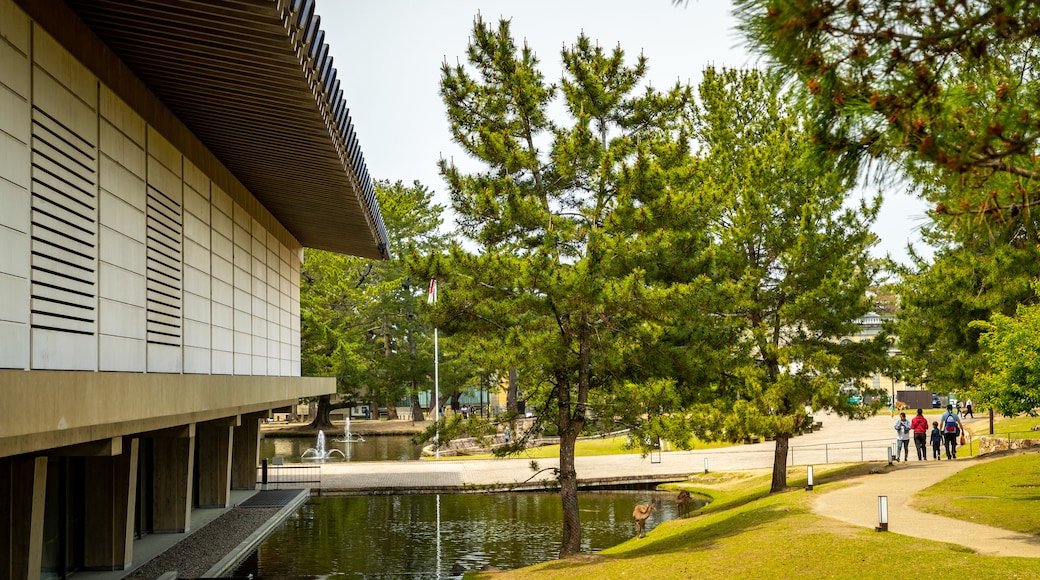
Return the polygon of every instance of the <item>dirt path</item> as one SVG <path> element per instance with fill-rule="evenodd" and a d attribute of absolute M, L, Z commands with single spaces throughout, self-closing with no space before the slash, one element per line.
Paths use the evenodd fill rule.
<path fill-rule="evenodd" d="M 916 493 L 969 467 L 989 459 L 960 459 L 953 460 L 910 462 L 900 468 L 884 474 L 876 474 L 860 477 L 850 486 L 821 494 L 813 504 L 814 513 L 860 526 L 872 528 L 878 525 L 878 496 L 887 496 L 889 509 L 889 530 L 894 533 L 962 545 L 986 555 L 1040 558 L 1040 537 L 1001 529 L 917 511 L 908 505 L 911 497 Z"/>

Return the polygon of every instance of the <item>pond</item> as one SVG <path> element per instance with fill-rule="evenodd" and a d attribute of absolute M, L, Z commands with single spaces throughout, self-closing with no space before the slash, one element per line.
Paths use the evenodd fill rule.
<path fill-rule="evenodd" d="M 332 460 L 357 462 L 364 461 L 397 461 L 418 460 L 421 455 L 421 447 L 412 443 L 409 435 L 388 435 L 366 436 L 364 442 L 350 443 L 337 442 L 336 439 L 343 439 L 343 433 L 326 432 L 326 449 L 339 449 L 344 455 L 335 454 Z M 261 458 L 271 459 L 275 457 L 282 457 L 286 463 L 301 463 L 301 456 L 306 449 L 316 447 L 317 441 L 315 436 L 300 437 L 274 436 L 265 434 L 261 442 Z"/>
<path fill-rule="evenodd" d="M 312 499 L 277 529 L 235 573 L 236 578 L 252 573 L 255 578 L 378 578 L 393 579 L 450 578 L 458 576 L 461 569 L 472 570 L 488 566 L 504 570 L 513 569 L 556 558 L 560 547 L 562 508 L 558 493 L 521 493 L 340 497 Z M 661 499 L 661 506 L 648 520 L 647 531 L 665 520 L 677 518 L 674 493 L 646 491 L 597 491 L 580 493 L 579 502 L 582 524 L 582 552 L 596 552 L 634 537 L 633 507 L 652 498 Z"/>

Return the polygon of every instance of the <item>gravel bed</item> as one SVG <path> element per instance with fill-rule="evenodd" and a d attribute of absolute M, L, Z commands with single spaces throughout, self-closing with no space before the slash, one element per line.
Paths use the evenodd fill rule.
<path fill-rule="evenodd" d="M 177 571 L 179 578 L 198 578 L 228 554 L 278 512 L 280 508 L 244 508 L 238 507 L 232 509 L 203 527 L 190 534 L 185 539 L 159 555 L 131 573 L 124 579 L 137 580 L 152 580 L 168 571 Z"/>

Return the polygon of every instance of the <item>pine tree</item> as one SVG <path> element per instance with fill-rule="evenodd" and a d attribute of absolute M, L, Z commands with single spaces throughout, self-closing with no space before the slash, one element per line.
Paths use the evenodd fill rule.
<path fill-rule="evenodd" d="M 840 387 L 872 374 L 883 362 L 887 344 L 884 337 L 864 343 L 842 342 L 842 337 L 856 334 L 855 320 L 870 309 L 867 291 L 873 283 L 877 267 L 868 254 L 876 238 L 869 230 L 880 202 L 850 204 L 851 182 L 810 153 L 812 145 L 795 112 L 786 102 L 779 83 L 758 71 L 741 72 L 708 68 L 699 87 L 698 139 L 705 145 L 701 167 L 705 175 L 704 187 L 717 197 L 712 228 L 718 283 L 729 288 L 733 298 L 717 316 L 726 321 L 732 342 L 728 357 L 720 360 L 710 400 L 694 406 L 690 418 L 700 437 L 733 440 L 762 435 L 776 437 L 772 492 L 786 488 L 786 463 L 790 438 L 808 426 L 809 412 L 830 409 L 846 416 L 863 418 L 873 409 L 849 405 Z"/>
<path fill-rule="evenodd" d="M 639 381 L 656 372 L 647 348 L 657 343 L 664 323 L 693 307 L 697 273 L 703 266 L 706 237 L 698 204 L 689 187 L 694 172 L 688 148 L 692 91 L 680 85 L 663 92 L 643 86 L 647 63 L 643 56 L 628 65 L 621 47 L 606 51 L 584 36 L 562 51 L 564 71 L 558 86 L 545 81 L 532 48 L 515 46 L 507 20 L 492 26 L 477 17 L 465 64 L 443 65 L 441 88 L 454 139 L 482 168 L 470 173 L 446 160 L 441 165 L 467 246 L 457 245 L 439 265 L 442 288 L 435 316 L 447 333 L 462 335 L 487 368 L 502 372 L 517 368 L 528 411 L 536 412 L 538 424 L 559 434 L 561 440 L 559 479 L 564 516 L 561 557 L 580 551 L 581 534 L 574 455 L 576 438 L 598 418 L 615 417 L 610 394 L 634 377 Z M 558 96 L 567 125 L 557 124 L 550 112 Z M 683 280 L 683 284 L 663 284 L 667 277 Z"/>

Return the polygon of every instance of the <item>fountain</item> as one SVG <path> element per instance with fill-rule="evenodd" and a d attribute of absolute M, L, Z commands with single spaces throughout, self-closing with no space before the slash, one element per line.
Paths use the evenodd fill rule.
<path fill-rule="evenodd" d="M 317 443 L 315 448 L 307 448 L 301 455 L 301 460 L 308 461 L 314 461 L 323 462 L 332 459 L 333 455 L 338 453 L 341 458 L 345 458 L 344 453 L 338 449 L 326 450 L 326 438 L 324 432 L 319 430 L 317 438 Z"/>
<path fill-rule="evenodd" d="M 366 441 L 361 435 L 355 434 L 350 431 L 351 420 L 348 413 L 346 420 L 344 431 L 344 439 L 340 440 L 335 440 L 336 442 L 345 443 L 357 443 Z"/>

